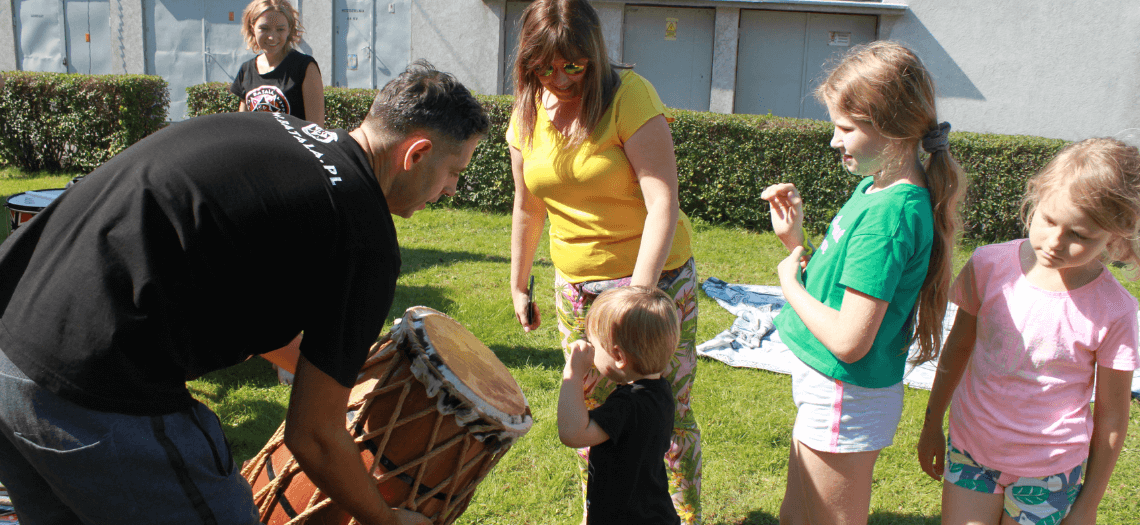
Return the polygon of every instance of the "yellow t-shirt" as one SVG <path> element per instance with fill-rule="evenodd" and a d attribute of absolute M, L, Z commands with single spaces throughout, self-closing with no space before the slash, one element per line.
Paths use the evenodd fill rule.
<path fill-rule="evenodd" d="M 533 142 L 529 148 L 516 134 L 514 117 L 507 131 L 507 142 L 522 153 L 524 181 L 529 191 L 545 203 L 550 221 L 550 253 L 555 267 L 571 282 L 613 279 L 631 275 L 636 262 L 647 212 L 640 186 L 623 149 L 624 142 L 650 119 L 665 112 L 665 107 L 652 85 L 631 70 L 621 72 L 621 83 L 611 104 L 587 141 L 575 150 L 562 149 L 568 140 L 551 123 L 545 109 L 539 100 Z M 665 270 L 681 267 L 691 256 L 691 227 L 688 217 L 681 211 Z"/>

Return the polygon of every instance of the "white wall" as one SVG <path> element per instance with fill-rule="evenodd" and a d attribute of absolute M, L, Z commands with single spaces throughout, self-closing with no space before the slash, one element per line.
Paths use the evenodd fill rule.
<path fill-rule="evenodd" d="M 733 112 L 735 96 L 740 17 L 740 9 L 733 7 L 717 7 L 716 12 L 711 91 L 710 96 L 710 111 L 729 114 Z"/>
<path fill-rule="evenodd" d="M 111 39 L 110 37 L 111 69 L 111 74 L 145 74 L 145 62 L 143 9 L 142 0 L 110 0 L 109 4 Z"/>
<path fill-rule="evenodd" d="M 902 41 L 916 51 L 936 76 L 938 82 L 940 118 L 951 122 L 955 129 L 982 132 L 1035 135 L 1072 140 L 1114 134 L 1126 128 L 1140 127 L 1140 28 L 1140 5 L 1134 0 L 1073 1 L 1069 0 L 953 0 L 907 0 L 909 12 L 881 28 L 881 37 Z"/>
<path fill-rule="evenodd" d="M 593 6 L 598 13 L 603 37 L 605 41 L 607 53 L 611 61 L 618 63 L 623 63 L 624 10 L 626 6 L 622 3 L 612 2 L 593 2 Z"/>
<path fill-rule="evenodd" d="M 307 0 L 300 3 L 301 19 L 305 32 L 302 36 L 302 41 L 301 49 L 315 58 L 321 71 L 323 85 L 329 86 L 333 84 L 333 58 L 334 4 L 333 0 Z"/>
<path fill-rule="evenodd" d="M 18 63 L 16 47 L 16 41 L 14 17 L 13 0 L 0 0 L 0 71 L 16 70 Z"/>
<path fill-rule="evenodd" d="M 497 94 L 502 92 L 502 63 L 504 51 L 504 20 L 506 0 L 413 0 L 411 8 L 411 60 L 425 58 L 438 69 L 452 74 L 469 89 L 480 94 Z"/>

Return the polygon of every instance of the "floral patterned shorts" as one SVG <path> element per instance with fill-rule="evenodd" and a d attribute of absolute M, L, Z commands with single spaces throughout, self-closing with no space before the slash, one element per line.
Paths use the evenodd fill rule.
<path fill-rule="evenodd" d="M 977 463 L 968 453 L 949 445 L 947 456 L 944 480 L 966 489 L 984 493 L 1005 494 L 1004 511 L 1020 525 L 1053 525 L 1059 523 L 1068 513 L 1082 486 L 1081 477 L 1085 467 L 1084 462 L 1068 472 L 1041 477 L 1021 477 L 989 468 Z"/>

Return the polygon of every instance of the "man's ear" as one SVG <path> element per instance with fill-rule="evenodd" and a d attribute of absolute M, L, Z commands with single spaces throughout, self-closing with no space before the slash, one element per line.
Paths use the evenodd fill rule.
<path fill-rule="evenodd" d="M 433 143 L 430 139 L 423 137 L 411 137 L 404 143 L 408 145 L 404 157 L 402 167 L 404 171 L 410 171 L 418 163 L 423 160 L 433 147 Z"/>

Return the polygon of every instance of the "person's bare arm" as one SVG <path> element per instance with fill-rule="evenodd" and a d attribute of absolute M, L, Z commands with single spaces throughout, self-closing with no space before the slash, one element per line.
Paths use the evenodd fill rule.
<path fill-rule="evenodd" d="M 300 356 L 286 420 L 285 443 L 305 473 L 322 491 L 361 523 L 367 525 L 428 524 L 427 518 L 419 514 L 391 509 L 381 496 L 374 479 L 367 471 L 361 459 L 359 449 L 346 429 L 345 417 L 350 391 Z"/>
<path fill-rule="evenodd" d="M 577 448 L 597 445 L 608 440 L 609 436 L 589 415 L 585 402 L 583 385 L 584 375 L 593 365 L 593 357 L 594 347 L 584 340 L 578 340 L 570 344 L 570 356 L 564 368 L 562 385 L 559 394 L 557 423 L 560 441 L 566 446 Z"/>
<path fill-rule="evenodd" d="M 310 62 L 306 70 L 305 77 L 302 84 L 302 94 L 305 105 L 305 120 L 317 124 L 318 126 L 325 127 L 325 111 L 324 88 L 319 68 L 315 62 Z"/>
<path fill-rule="evenodd" d="M 510 292 L 516 317 L 526 332 L 541 326 L 541 315 L 536 303 L 533 308 L 533 322 L 527 324 L 528 288 L 534 257 L 546 217 L 545 204 L 526 187 L 524 179 L 522 152 L 510 145 L 511 166 L 514 180 L 515 192 L 512 215 Z"/>
<path fill-rule="evenodd" d="M 974 350 L 976 335 L 977 317 L 959 308 L 938 362 L 937 370 L 933 383 L 927 405 L 925 418 L 917 448 L 918 460 L 923 471 L 933 479 L 940 480 L 944 472 L 945 449 L 946 443 L 943 428 L 943 421 L 953 395 L 965 371 Z"/>
<path fill-rule="evenodd" d="M 890 303 L 847 287 L 839 310 L 834 309 L 811 296 L 804 287 L 800 277 L 802 266 L 803 246 L 795 246 L 791 254 L 779 264 L 777 269 L 782 291 L 787 301 L 797 313 L 811 333 L 838 359 L 846 363 L 855 363 L 869 352 Z"/>
<path fill-rule="evenodd" d="M 655 287 L 670 253 L 679 215 L 678 178 L 674 148 L 670 129 L 664 115 L 657 115 L 641 126 L 624 144 L 624 150 L 641 188 L 647 211 L 642 233 L 640 247 L 631 280 L 632 285 Z"/>

